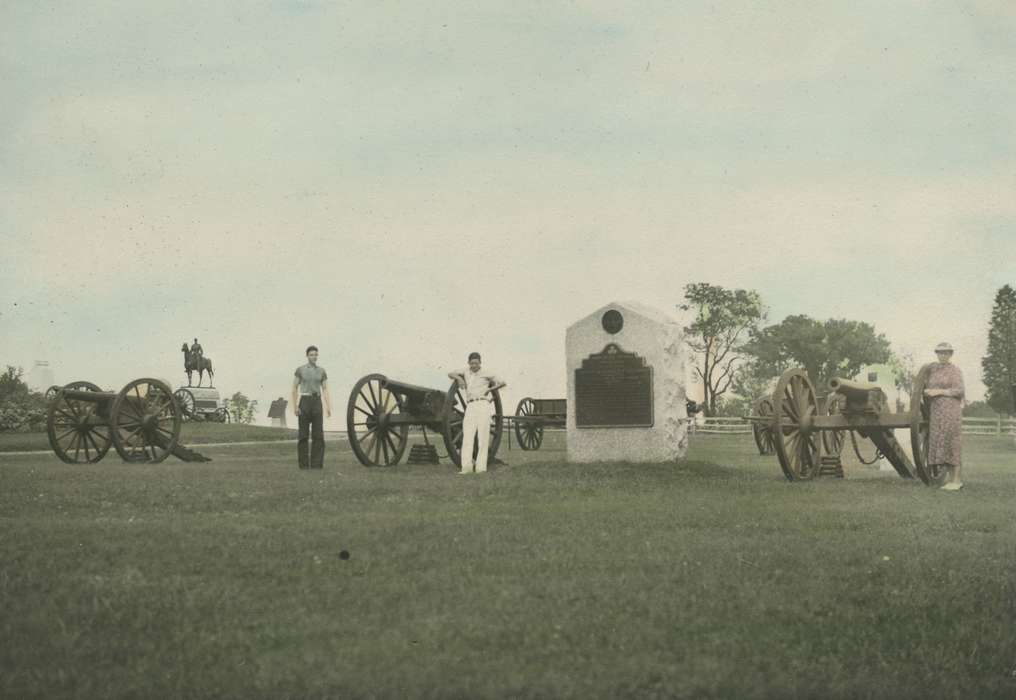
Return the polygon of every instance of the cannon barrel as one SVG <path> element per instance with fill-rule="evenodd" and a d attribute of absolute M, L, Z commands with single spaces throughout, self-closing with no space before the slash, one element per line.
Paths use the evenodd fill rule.
<path fill-rule="evenodd" d="M 845 397 L 847 405 L 842 409 L 845 414 L 856 414 L 861 413 L 875 415 L 887 410 L 887 398 L 885 392 L 877 385 L 853 381 L 837 377 L 829 379 L 827 385 L 829 389 Z"/>
<path fill-rule="evenodd" d="M 837 377 L 832 377 L 827 384 L 828 388 L 850 399 L 857 400 L 866 400 L 869 394 L 873 392 L 879 392 L 882 390 L 877 385 L 853 381 Z"/>

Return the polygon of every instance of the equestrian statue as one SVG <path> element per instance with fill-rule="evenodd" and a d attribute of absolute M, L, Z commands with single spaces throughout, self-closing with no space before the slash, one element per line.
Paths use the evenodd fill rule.
<path fill-rule="evenodd" d="M 211 359 L 204 356 L 203 350 L 196 337 L 193 343 L 190 347 L 185 341 L 180 351 L 184 354 L 184 364 L 188 379 L 188 387 L 192 386 L 192 374 L 195 370 L 199 372 L 199 381 L 198 388 L 202 385 L 204 372 L 208 371 L 210 382 L 209 386 L 213 388 L 214 374 Z"/>

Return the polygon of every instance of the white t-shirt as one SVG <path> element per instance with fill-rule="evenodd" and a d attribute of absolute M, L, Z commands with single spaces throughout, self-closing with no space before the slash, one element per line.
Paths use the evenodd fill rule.
<path fill-rule="evenodd" d="M 481 367 L 479 371 L 474 373 L 468 367 L 460 372 L 465 377 L 466 383 L 465 395 L 467 401 L 477 399 L 481 399 L 492 400 L 491 395 L 484 393 L 492 386 L 496 386 L 503 383 L 497 376 Z"/>

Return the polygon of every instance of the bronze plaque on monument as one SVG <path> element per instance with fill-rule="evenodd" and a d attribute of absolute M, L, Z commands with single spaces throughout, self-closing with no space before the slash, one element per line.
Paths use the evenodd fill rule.
<path fill-rule="evenodd" d="M 644 359 L 635 354 L 623 351 L 616 344 L 608 344 L 602 353 L 591 355 L 582 362 L 582 367 L 575 370 L 575 408 L 576 426 L 580 428 L 651 427 L 654 421 L 653 402 L 653 367 L 647 367 Z"/>

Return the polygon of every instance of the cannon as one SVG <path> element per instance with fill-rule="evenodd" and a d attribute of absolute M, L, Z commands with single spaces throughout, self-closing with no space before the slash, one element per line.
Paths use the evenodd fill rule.
<path fill-rule="evenodd" d="M 57 457 L 68 464 L 99 463 L 112 445 L 124 461 L 135 463 L 155 463 L 163 461 L 171 454 L 185 461 L 210 461 L 200 454 L 186 448 L 179 441 L 183 413 L 168 385 L 158 379 L 142 378 L 130 382 L 118 392 L 105 392 L 91 382 L 79 381 L 60 387 L 50 387 L 47 414 L 47 433 L 50 445 Z"/>
<path fill-rule="evenodd" d="M 352 389 L 347 406 L 347 433 L 352 450 L 361 464 L 368 467 L 397 465 L 406 451 L 410 426 L 423 428 L 425 440 L 427 428 L 442 435 L 449 459 L 457 466 L 461 466 L 462 425 L 466 404 L 464 392 L 454 381 L 447 391 L 423 387 L 391 379 L 381 374 L 370 374 L 360 379 Z M 501 440 L 503 428 L 503 413 L 500 395 L 497 391 L 492 391 L 494 414 L 491 418 L 488 459 L 493 462 Z"/>
<path fill-rule="evenodd" d="M 516 415 L 508 417 L 514 422 L 515 434 L 519 445 L 524 451 L 537 450 L 541 447 L 545 427 L 562 428 L 566 426 L 567 404 L 567 399 L 535 399 L 527 397 L 519 402 L 516 411 Z"/>
<path fill-rule="evenodd" d="M 923 395 L 928 370 L 925 366 L 914 380 L 910 411 L 906 413 L 889 413 L 884 392 L 876 386 L 838 378 L 831 379 L 827 385 L 831 393 L 820 402 L 805 369 L 790 369 L 781 376 L 771 398 L 772 415 L 764 415 L 758 410 L 748 418 L 753 424 L 768 427 L 779 462 L 786 478 L 791 481 L 808 480 L 820 474 L 823 455 L 838 458 L 847 430 L 870 441 L 903 478 L 919 477 L 927 485 L 941 485 L 947 477 L 946 469 L 927 463 L 930 407 Z M 913 463 L 895 438 L 893 430 L 910 428 Z"/>

